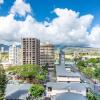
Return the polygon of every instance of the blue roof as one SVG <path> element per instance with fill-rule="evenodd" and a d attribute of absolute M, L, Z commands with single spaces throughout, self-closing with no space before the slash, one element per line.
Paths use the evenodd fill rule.
<path fill-rule="evenodd" d="M 5 99 L 21 99 L 25 100 L 26 96 L 27 98 L 29 88 L 31 87 L 31 84 L 24 83 L 26 84 L 7 84 L 6 92 L 5 95 Z"/>
<path fill-rule="evenodd" d="M 68 92 L 70 93 L 64 93 L 58 94 L 54 97 L 56 98 L 52 100 L 87 100 L 87 98 L 80 94 L 72 93 Z"/>
<path fill-rule="evenodd" d="M 68 77 L 80 77 L 80 74 L 79 73 L 66 71 L 65 66 L 61 66 L 59 65 L 57 66 L 56 67 L 56 74 L 57 76 Z"/>
<path fill-rule="evenodd" d="M 58 65 L 57 67 L 56 65 L 56 75 L 59 76 L 66 76 L 66 69 L 63 67 Z"/>
<path fill-rule="evenodd" d="M 73 83 L 59 82 L 48 82 L 47 85 L 47 87 L 52 87 L 52 89 L 57 90 L 68 89 L 75 90 L 79 91 L 84 90 L 86 91 L 86 87 L 84 83 Z"/>

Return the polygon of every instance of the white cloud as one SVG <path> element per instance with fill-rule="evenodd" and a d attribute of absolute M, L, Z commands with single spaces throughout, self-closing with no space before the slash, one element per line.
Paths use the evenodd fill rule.
<path fill-rule="evenodd" d="M 90 45 L 90 46 L 95 47 L 100 47 L 100 26 L 96 26 L 92 28 L 94 29 L 91 30 L 91 34 L 89 35 Z"/>
<path fill-rule="evenodd" d="M 17 0 L 13 3 L 15 4 L 11 7 L 10 13 L 15 14 L 19 14 L 21 16 L 25 16 L 27 12 L 28 13 L 31 13 L 31 9 L 30 4 L 25 3 L 25 1 L 23 0 Z"/>
<path fill-rule="evenodd" d="M 0 4 L 3 4 L 4 2 L 4 0 L 0 0 Z"/>
<path fill-rule="evenodd" d="M 30 13 L 31 13 L 31 8 L 29 4 L 27 4 L 22 0 L 16 0 L 14 4 L 11 8 L 10 13 L 8 16 L 4 17 L 0 17 L 0 40 L 4 40 L 10 42 L 19 42 L 21 39 L 21 37 L 27 36 L 39 38 L 42 41 L 49 41 L 55 44 L 64 44 L 68 46 L 95 46 L 100 44 L 100 39 L 99 41 L 100 33 L 100 26 L 96 27 L 93 28 L 90 35 L 88 31 L 87 31 L 91 24 L 93 19 L 93 16 L 89 14 L 82 16 L 79 15 L 79 12 L 77 12 L 70 10 L 66 9 L 62 9 L 58 8 L 54 10 L 54 12 L 57 16 L 57 17 L 53 19 L 53 20 L 49 22 L 45 21 L 43 22 L 39 22 L 34 18 L 30 15 L 27 15 L 25 20 L 23 21 L 16 21 L 14 18 L 14 17 L 16 14 L 16 13 L 22 16 L 25 16 L 27 12 Z M 21 9 L 23 10 L 20 10 Z"/>
<path fill-rule="evenodd" d="M 79 15 L 80 14 L 71 10 L 65 9 L 56 8 L 58 9 L 55 9 L 54 11 L 57 15 L 58 16 L 54 19 L 53 20 L 50 24 L 49 27 L 46 28 L 46 33 L 48 33 L 50 35 L 49 38 L 51 37 L 51 38 L 50 41 L 51 39 L 54 43 L 58 44 L 56 43 L 63 43 L 67 45 L 87 45 L 87 43 L 88 39 L 87 41 L 88 34 L 87 30 L 90 25 L 92 21 L 93 17 L 92 15 L 85 15 L 80 17 Z"/>

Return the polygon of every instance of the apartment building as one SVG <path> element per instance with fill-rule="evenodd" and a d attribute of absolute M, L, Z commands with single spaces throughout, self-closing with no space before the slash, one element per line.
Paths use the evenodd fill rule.
<path fill-rule="evenodd" d="M 21 65 L 21 48 L 17 46 L 14 44 L 13 45 L 9 47 L 9 63 L 12 65 Z"/>
<path fill-rule="evenodd" d="M 23 52 L 22 57 L 22 63 L 25 64 L 35 64 L 40 65 L 40 40 L 39 40 L 35 38 L 22 38 L 22 45 L 21 43 L 22 49 L 22 54 Z"/>
<path fill-rule="evenodd" d="M 44 44 L 41 44 L 40 49 L 40 65 L 43 66 L 45 66 L 48 62 L 49 67 L 53 67 L 54 65 L 54 46 L 52 44 L 48 43 Z"/>

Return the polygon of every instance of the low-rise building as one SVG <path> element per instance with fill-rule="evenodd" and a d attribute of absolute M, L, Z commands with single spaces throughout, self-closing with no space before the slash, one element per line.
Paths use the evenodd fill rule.
<path fill-rule="evenodd" d="M 56 66 L 56 72 L 57 82 L 69 82 L 67 83 L 72 82 L 76 82 L 80 83 L 81 79 L 80 78 L 80 74 L 76 72 L 69 71 L 68 72 L 64 66 Z"/>
<path fill-rule="evenodd" d="M 7 85 L 5 93 L 5 100 L 28 100 L 26 99 L 28 96 L 29 91 L 28 91 L 32 85 L 27 83 L 21 84 L 20 84 L 16 81 L 10 81 Z"/>
<path fill-rule="evenodd" d="M 46 92 L 47 96 L 50 97 L 57 95 L 55 94 L 66 93 L 64 92 L 69 93 L 73 93 L 80 94 L 84 96 L 86 96 L 86 89 L 85 84 L 81 83 L 72 83 L 58 82 L 49 82 L 47 83 Z"/>
<path fill-rule="evenodd" d="M 63 94 L 58 94 L 51 100 L 86 100 L 88 99 L 84 96 L 80 94 L 72 93 L 61 93 Z"/>
<path fill-rule="evenodd" d="M 72 69 L 70 68 L 73 66 L 69 65 L 66 65 L 65 67 L 66 71 L 71 72 Z"/>

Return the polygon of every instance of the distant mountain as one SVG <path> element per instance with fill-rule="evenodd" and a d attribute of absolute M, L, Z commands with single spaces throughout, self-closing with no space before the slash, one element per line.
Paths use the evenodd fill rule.
<path fill-rule="evenodd" d="M 68 48 L 90 48 L 92 47 L 84 46 L 80 46 L 82 45 L 78 46 L 70 46 L 63 44 L 57 44 L 59 45 L 55 45 L 55 48 L 63 49 Z"/>
<path fill-rule="evenodd" d="M 0 52 L 2 47 L 4 48 L 4 51 L 8 51 L 9 49 L 9 45 L 1 44 L 0 45 Z"/>
<path fill-rule="evenodd" d="M 59 48 L 60 49 L 73 48 L 90 48 L 92 47 L 80 46 L 69 46 L 62 44 L 57 44 L 59 45 L 55 45 L 55 49 Z M 9 47 L 12 45 L 0 44 L 0 50 L 1 52 L 1 47 L 4 47 L 4 51 L 9 51 Z M 16 46 L 21 48 L 21 45 L 18 45 Z"/>

